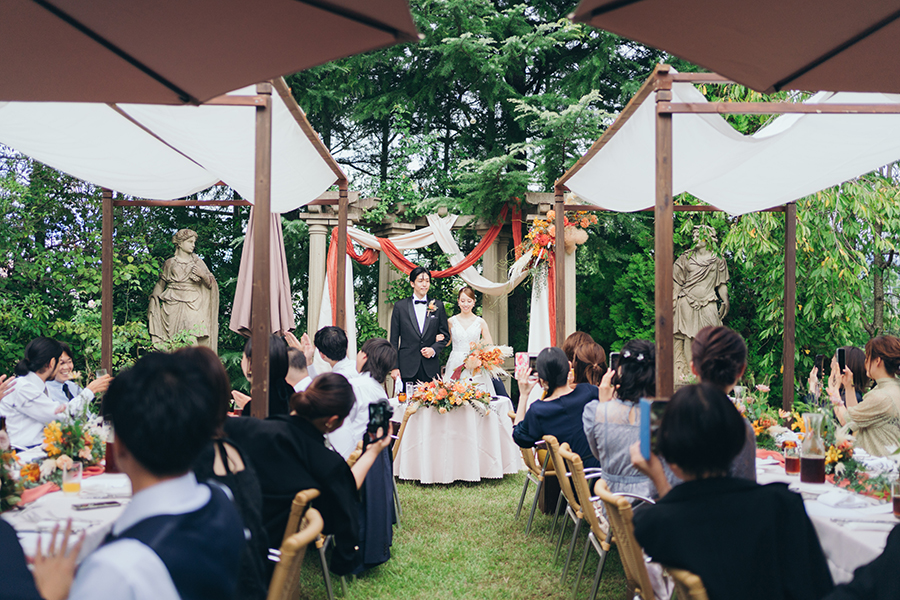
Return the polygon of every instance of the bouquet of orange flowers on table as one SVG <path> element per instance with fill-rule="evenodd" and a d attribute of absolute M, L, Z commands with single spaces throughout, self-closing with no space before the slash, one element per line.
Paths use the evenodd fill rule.
<path fill-rule="evenodd" d="M 20 465 L 20 460 L 17 455 L 15 450 L 11 448 L 8 438 L 3 431 L 0 439 L 0 513 L 12 508 L 18 504 L 22 490 L 22 484 L 18 473 Z"/>
<path fill-rule="evenodd" d="M 458 407 L 465 405 L 473 406 L 482 416 L 489 411 L 491 396 L 475 384 L 461 381 L 444 381 L 440 379 L 436 379 L 430 382 L 420 384 L 409 401 L 423 406 L 436 408 L 441 414 Z"/>
<path fill-rule="evenodd" d="M 101 417 L 91 417 L 85 410 L 62 421 L 52 421 L 44 427 L 42 448 L 47 456 L 21 467 L 20 478 L 25 487 L 32 487 L 49 482 L 61 485 L 62 470 L 70 467 L 74 462 L 79 461 L 86 467 L 99 464 L 105 454 L 105 436 Z"/>
<path fill-rule="evenodd" d="M 459 379 L 464 369 L 468 370 L 472 375 L 477 375 L 483 370 L 495 377 L 504 374 L 503 364 L 505 359 L 513 356 L 513 349 L 509 346 L 487 345 L 475 342 L 470 342 L 470 352 L 462 363 L 452 374 L 451 379 Z"/>

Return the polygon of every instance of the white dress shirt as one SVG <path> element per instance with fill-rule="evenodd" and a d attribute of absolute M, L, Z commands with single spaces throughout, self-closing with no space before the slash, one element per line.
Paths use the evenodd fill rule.
<path fill-rule="evenodd" d="M 126 538 L 106 544 L 88 556 L 79 567 L 68 600 L 181 600 L 164 562 L 152 549 L 139 541 Z M 208 487 L 197 482 L 194 473 L 190 472 L 185 475 L 153 486 L 136 493 L 112 528 L 113 535 L 118 535 L 132 526 L 148 518 L 159 515 L 178 515 L 198 510 L 209 502 L 211 493 Z"/>
<path fill-rule="evenodd" d="M 348 425 L 356 419 L 361 408 L 358 396 L 342 426 L 336 430 L 326 435 L 326 439 L 331 445 L 333 449 L 346 459 L 356 448 L 357 443 L 361 438 L 361 434 L 357 438 L 354 430 Z M 336 363 L 332 368 L 332 372 L 342 375 L 352 384 L 361 376 L 356 369 L 355 359 L 345 358 Z M 366 406 L 365 411 L 366 420 L 368 415 Z"/>
<path fill-rule="evenodd" d="M 369 417 L 368 407 L 372 403 L 382 399 L 388 399 L 382 384 L 376 382 L 367 371 L 350 380 L 356 400 L 350 412 L 344 421 L 342 426 L 327 436 L 334 449 L 346 460 L 356 448 L 358 443 L 362 439 L 368 425 Z"/>
<path fill-rule="evenodd" d="M 300 392 L 306 390 L 312 382 L 312 377 L 308 375 L 305 378 L 301 379 L 298 383 L 294 385 L 294 392 Z"/>
<path fill-rule="evenodd" d="M 77 402 L 78 407 L 93 400 L 95 396 L 93 392 L 86 388 L 82 388 L 71 380 L 61 383 L 53 379 L 46 382 L 47 389 L 51 399 L 61 404 L 68 405 L 73 402 Z M 71 401 L 67 398 L 62 388 L 67 385 L 69 390 L 72 395 Z"/>
<path fill-rule="evenodd" d="M 424 326 L 427 313 L 427 296 L 424 298 L 420 298 L 414 295 L 413 298 L 413 304 L 417 320 L 418 327 L 420 333 L 424 330 Z M 426 304 L 418 303 L 424 300 Z"/>
<path fill-rule="evenodd" d="M 21 448 L 28 448 L 41 444 L 43 440 L 43 429 L 45 425 L 65 415 L 65 413 L 55 413 L 61 405 L 50 397 L 46 384 L 34 371 L 24 376 L 17 377 L 13 391 L 0 402 L 0 416 L 6 417 L 7 429 L 12 445 Z M 82 401 L 74 401 L 68 405 L 71 412 L 80 409 Z"/>

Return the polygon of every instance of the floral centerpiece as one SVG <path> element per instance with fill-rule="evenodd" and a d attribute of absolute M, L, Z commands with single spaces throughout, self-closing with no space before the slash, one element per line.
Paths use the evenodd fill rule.
<path fill-rule="evenodd" d="M 105 437 L 102 427 L 102 417 L 91 417 L 85 409 L 61 421 L 52 421 L 44 427 L 42 448 L 47 455 L 45 459 L 39 459 L 23 466 L 20 472 L 20 478 L 26 487 L 30 487 L 49 482 L 61 485 L 62 470 L 71 466 L 74 462 L 79 461 L 86 467 L 96 465 L 105 457 Z"/>
<path fill-rule="evenodd" d="M 491 399 L 491 395 L 484 391 L 477 385 L 469 382 L 459 381 L 445 381 L 438 378 L 430 382 L 420 384 L 409 400 L 422 406 L 437 408 L 440 413 L 444 414 L 450 410 L 467 404 L 475 408 L 482 416 L 488 412 Z"/>
<path fill-rule="evenodd" d="M 452 374 L 452 379 L 459 379 L 464 368 L 474 375 L 478 374 L 483 370 L 492 375 L 498 376 L 504 374 L 503 364 L 505 359 L 513 356 L 513 349 L 509 346 L 488 345 L 475 342 L 470 342 L 470 352 L 459 367 Z"/>
<path fill-rule="evenodd" d="M 534 268 L 549 260 L 549 254 L 556 241 L 555 211 L 551 210 L 547 212 L 546 219 L 535 219 L 530 229 L 523 240 L 520 253 L 533 256 L 529 267 Z M 567 253 L 571 254 L 577 246 L 586 242 L 588 238 L 586 228 L 598 222 L 597 216 L 591 212 L 583 211 L 567 211 L 564 215 L 564 246 Z"/>
<path fill-rule="evenodd" d="M 5 431 L 0 431 L 0 512 L 6 511 L 12 508 L 18 504 L 22 490 L 22 483 L 20 482 L 18 473 L 20 462 L 15 450 L 11 448 L 8 436 Z"/>

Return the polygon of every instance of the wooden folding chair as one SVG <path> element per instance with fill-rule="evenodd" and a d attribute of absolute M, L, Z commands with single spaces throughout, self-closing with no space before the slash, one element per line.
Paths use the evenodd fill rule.
<path fill-rule="evenodd" d="M 563 500 L 567 503 L 565 513 L 574 525 L 574 529 L 560 581 L 564 583 L 583 520 L 582 507 L 577 498 L 569 479 L 570 475 L 566 468 L 564 460 L 560 454 L 560 445 L 556 437 L 551 435 L 545 435 L 543 439 L 550 457 L 550 462 L 556 474 L 560 487 L 560 493 L 551 533 L 552 534 Z M 555 562 L 561 549 L 567 520 L 563 518 L 554 556 Z M 587 479 L 594 479 L 601 476 L 600 469 L 590 469 L 591 473 L 584 474 Z"/>
<path fill-rule="evenodd" d="M 579 583 L 584 570 L 589 549 L 592 545 L 599 556 L 599 561 L 592 588 L 589 598 L 595 600 L 606 559 L 611 546 L 609 536 L 602 528 L 597 510 L 591 500 L 591 493 L 580 456 L 572 451 L 566 442 L 559 447 L 559 453 L 564 460 L 569 472 L 572 486 L 574 487 L 576 496 L 582 508 L 582 517 L 589 523 L 590 531 L 584 549 L 578 572 L 573 587 L 573 597 L 577 592 Z"/>
<path fill-rule="evenodd" d="M 609 489 L 605 481 L 599 480 L 594 488 L 599 500 L 603 502 L 610 525 L 610 529 L 614 537 L 624 569 L 626 575 L 629 597 L 640 598 L 644 600 L 656 600 L 645 562 L 643 552 L 634 535 L 632 506 L 629 499 L 637 496 L 630 494 L 613 494 Z M 636 497 L 650 503 L 654 502 L 648 498 Z"/>
<path fill-rule="evenodd" d="M 545 478 L 548 477 L 555 477 L 556 473 L 552 468 L 548 470 L 548 463 L 550 458 L 549 453 L 545 452 L 539 468 L 536 459 L 536 450 L 539 448 L 543 449 L 546 444 L 543 440 L 538 440 L 532 448 L 520 448 L 523 460 L 527 468 L 526 475 L 526 479 L 515 516 L 517 520 L 521 512 L 530 482 L 534 482 L 536 486 L 535 495 L 526 527 L 525 534 L 529 534 Z M 513 422 L 515 421 L 516 413 L 509 410 L 508 415 Z"/>
<path fill-rule="evenodd" d="M 418 405 L 409 403 L 406 407 L 398 432 L 393 438 L 394 439 L 392 453 L 392 475 L 393 497 L 395 505 L 398 529 L 400 526 L 400 518 L 402 515 L 402 508 L 400 502 L 396 477 L 393 474 L 393 462 L 395 462 L 399 452 L 401 441 L 409 419 L 418 409 Z"/>
<path fill-rule="evenodd" d="M 268 590 L 267 600 L 296 600 L 299 594 L 298 590 L 301 570 L 307 546 L 320 536 L 323 526 L 323 520 L 320 514 L 314 509 L 309 508 L 305 513 L 299 531 L 286 537 L 279 550 L 279 561 L 275 568 Z"/>
<path fill-rule="evenodd" d="M 320 493 L 318 489 L 306 489 L 297 493 L 292 503 L 291 510 L 282 543 L 283 546 L 293 534 L 298 533 L 303 518 L 310 509 L 310 505 L 313 500 L 319 497 Z M 332 536 L 325 536 L 320 533 L 314 540 L 319 556 L 328 599 L 334 600 L 333 588 L 326 555 L 328 545 L 331 541 Z M 274 554 L 281 561 L 280 551 L 270 549 L 270 560 Z M 342 588 L 346 590 L 346 581 L 342 577 Z"/>
<path fill-rule="evenodd" d="M 708 596 L 702 581 L 699 576 L 686 570 L 666 567 L 666 570 L 673 579 L 678 600 L 708 600 Z"/>

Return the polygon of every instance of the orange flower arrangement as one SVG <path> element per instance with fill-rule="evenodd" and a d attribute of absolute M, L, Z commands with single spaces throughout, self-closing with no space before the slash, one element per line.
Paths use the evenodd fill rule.
<path fill-rule="evenodd" d="M 101 418 L 91 418 L 85 410 L 78 414 L 73 415 L 62 421 L 52 421 L 44 427 L 42 449 L 47 453 L 46 458 L 22 467 L 21 474 L 27 471 L 28 475 L 20 475 L 26 487 L 49 481 L 60 485 L 62 474 L 60 470 L 79 460 L 86 466 L 96 465 L 103 459 L 105 452 Z M 37 468 L 37 477 L 33 476 Z"/>
<path fill-rule="evenodd" d="M 538 266 L 541 262 L 549 260 L 549 253 L 554 247 L 556 240 L 555 210 L 550 210 L 546 215 L 546 219 L 535 219 L 520 248 L 523 254 L 530 254 L 532 258 L 531 268 Z M 564 223 L 565 229 L 563 239 L 567 254 L 573 252 L 576 246 L 585 243 L 588 239 L 586 228 L 598 222 L 597 216 L 591 212 L 585 211 L 567 211 L 564 216 Z"/>
<path fill-rule="evenodd" d="M 469 404 L 484 414 L 491 401 L 491 396 L 474 384 L 460 381 L 445 381 L 436 379 L 430 382 L 419 385 L 416 391 L 408 401 L 419 403 L 423 406 L 430 406 L 438 409 L 441 414 L 465 404 Z"/>
<path fill-rule="evenodd" d="M 36 463 L 28 463 L 21 468 L 20 473 L 20 478 L 26 482 L 37 483 L 40 478 L 40 466 Z"/>

